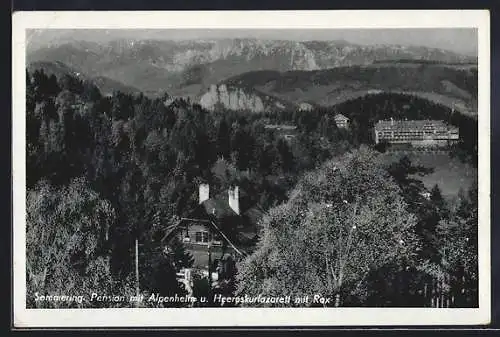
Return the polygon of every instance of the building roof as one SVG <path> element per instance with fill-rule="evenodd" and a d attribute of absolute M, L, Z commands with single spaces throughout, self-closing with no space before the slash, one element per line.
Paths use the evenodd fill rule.
<path fill-rule="evenodd" d="M 456 127 L 450 126 L 440 120 L 379 120 L 375 125 L 375 130 L 379 131 L 388 130 L 394 131 L 397 130 L 402 130 L 419 129 L 426 130 L 424 129 L 439 130 L 446 131 L 452 129 L 456 129 Z"/>
<path fill-rule="evenodd" d="M 227 190 L 219 193 L 202 202 L 201 204 L 207 213 L 215 215 L 218 219 L 226 216 L 238 215 L 234 211 L 229 205 L 229 199 Z M 249 197 L 247 193 L 242 189 L 238 187 L 240 213 L 249 208 Z M 216 214 L 213 214 L 214 207 L 216 211 Z"/>
<path fill-rule="evenodd" d="M 228 191 L 222 192 L 204 201 L 194 210 L 193 215 L 200 216 L 208 216 L 213 217 L 219 221 L 233 217 L 241 217 L 247 225 L 256 225 L 259 219 L 263 216 L 264 212 L 254 203 L 246 192 L 241 188 L 239 188 L 239 204 L 240 214 L 238 215 L 229 205 Z"/>
<path fill-rule="evenodd" d="M 342 114 L 338 113 L 334 116 L 334 120 L 337 121 L 349 121 L 349 118 L 348 118 Z"/>
<path fill-rule="evenodd" d="M 270 129 L 287 131 L 291 131 L 296 129 L 297 127 L 293 125 L 289 125 L 273 124 L 268 124 L 264 126 L 266 130 L 267 129 Z"/>
<path fill-rule="evenodd" d="M 208 215 L 213 215 L 215 218 L 220 219 L 238 215 L 235 212 L 229 205 L 228 201 L 220 198 L 210 198 L 201 203 L 201 206 Z"/>

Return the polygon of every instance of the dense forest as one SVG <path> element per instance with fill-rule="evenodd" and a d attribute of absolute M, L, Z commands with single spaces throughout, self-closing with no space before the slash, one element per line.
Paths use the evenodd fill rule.
<path fill-rule="evenodd" d="M 33 294 L 38 291 L 46 293 L 99 290 L 105 293 L 131 294 L 135 292 L 133 277 L 134 242 L 137 238 L 141 245 L 139 264 L 141 271 L 140 290 L 149 293 L 171 294 L 182 291 L 175 278 L 176 268 L 190 264 L 191 259 L 180 243 L 174 248 L 176 267 L 162 255 L 161 239 L 165 227 L 179 217 L 188 214 L 197 204 L 198 183 L 209 182 L 216 193 L 233 184 L 243 187 L 260 207 L 272 214 L 289 201 L 289 195 L 304 184 L 304 175 L 321 171 L 335 158 L 350 158 L 360 145 L 365 144 L 359 155 L 370 163 L 377 152 L 373 150 L 369 129 L 380 118 L 427 118 L 444 119 L 460 127 L 462 140 L 455 151 L 464 160 L 477 161 L 477 121 L 423 100 L 406 95 L 375 95 L 355 100 L 333 108 L 259 114 L 219 109 L 212 113 L 185 99 L 170 99 L 168 94 L 152 99 L 140 94 L 115 93 L 105 97 L 92 82 L 65 75 L 58 78 L 37 70 L 26 73 L 26 109 L 27 250 L 27 306 L 36 307 Z M 474 229 L 477 224 L 477 187 L 460 195 L 455 204 L 449 206 L 436 186 L 429 201 L 422 199 L 423 184 L 412 174 L 425 174 L 425 168 L 417 167 L 404 158 L 399 162 L 377 167 L 393 184 L 389 189 L 401 197 L 396 201 L 414 220 L 412 227 L 420 248 L 418 256 L 411 256 L 411 267 L 424 275 L 452 277 L 462 289 L 466 281 L 473 284 L 477 281 Z M 297 125 L 298 133 L 290 142 L 264 127 L 270 123 Z M 333 116 L 337 110 L 352 119 L 353 128 L 349 131 L 337 129 Z M 453 262 L 443 267 L 441 249 L 445 244 L 453 254 Z M 463 237 L 465 230 L 471 241 L 459 247 L 453 237 Z M 362 297 L 367 304 L 375 296 L 372 292 Z M 246 285 L 240 279 L 240 289 L 256 289 Z M 462 269 L 464 258 L 468 258 L 468 270 Z M 261 237 L 266 237 L 267 226 L 264 222 Z M 467 306 L 474 302 L 474 297 L 468 297 Z M 242 271 L 248 273 L 248 261 Z M 393 297 L 388 303 L 398 304 Z M 389 258 L 388 263 L 399 263 Z M 388 265 L 381 264 L 378 271 Z"/>

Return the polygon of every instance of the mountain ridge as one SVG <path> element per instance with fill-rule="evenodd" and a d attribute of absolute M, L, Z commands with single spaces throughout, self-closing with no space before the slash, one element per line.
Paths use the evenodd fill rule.
<path fill-rule="evenodd" d="M 29 71 L 39 70 L 43 70 L 46 74 L 50 75 L 54 74 L 59 79 L 67 74 L 80 79 L 94 83 L 103 95 L 110 95 L 115 91 L 120 91 L 124 93 L 134 94 L 140 92 L 140 90 L 104 76 L 89 76 L 89 75 L 76 70 L 59 61 L 50 62 L 44 61 L 37 61 L 26 64 Z"/>
<path fill-rule="evenodd" d="M 251 71 L 260 70 L 276 70 L 280 71 L 299 70 L 322 70 L 335 67 L 371 64 L 376 61 L 406 58 L 414 60 L 433 60 L 443 62 L 474 62 L 475 58 L 435 48 L 389 45 L 367 46 L 341 41 L 299 41 L 250 39 L 190 40 L 178 41 L 119 39 L 104 43 L 81 41 L 75 41 L 56 44 L 29 51 L 27 56 L 28 62 L 41 61 L 59 61 L 80 72 L 94 76 L 102 76 L 136 88 L 150 96 L 161 95 L 165 90 L 173 94 L 193 97 L 202 94 L 212 84 L 216 84 L 227 78 Z"/>
<path fill-rule="evenodd" d="M 388 92 L 409 94 L 423 98 L 472 115 L 477 114 L 477 68 L 473 65 L 465 66 L 461 65 L 429 64 L 403 62 L 390 64 L 374 64 L 361 66 L 341 67 L 322 70 L 306 71 L 255 71 L 242 74 L 222 80 L 218 85 L 224 85 L 233 90 L 243 90 L 247 92 L 288 102 L 297 107 L 305 103 L 320 106 L 332 106 L 368 94 Z M 272 110 L 277 107 L 271 105 L 268 109 L 264 106 L 263 110 Z M 215 104 L 212 98 L 204 101 L 209 101 Z M 207 92 L 201 97 L 207 97 Z"/>

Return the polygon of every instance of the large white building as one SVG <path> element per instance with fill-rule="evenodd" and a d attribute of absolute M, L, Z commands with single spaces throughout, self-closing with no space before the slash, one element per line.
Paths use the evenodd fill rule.
<path fill-rule="evenodd" d="M 374 140 L 376 144 L 383 142 L 394 144 L 410 144 L 414 146 L 447 146 L 459 140 L 459 129 L 444 122 L 439 120 L 395 120 L 391 118 L 391 120 L 382 120 L 377 122 L 374 127 Z"/>

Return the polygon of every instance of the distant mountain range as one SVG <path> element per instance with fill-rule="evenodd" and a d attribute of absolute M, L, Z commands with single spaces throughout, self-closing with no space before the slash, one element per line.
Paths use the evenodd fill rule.
<path fill-rule="evenodd" d="M 122 39 L 103 43 L 80 41 L 62 42 L 27 51 L 27 59 L 29 68 L 43 67 L 53 73 L 72 72 L 94 80 L 105 93 L 114 90 L 133 92 L 141 91 L 150 96 L 157 96 L 166 92 L 174 96 L 187 96 L 202 102 L 208 107 L 221 103 L 233 108 L 252 106 L 253 102 L 259 106 L 253 110 L 280 108 L 284 106 L 306 104 L 330 105 L 369 91 L 408 91 L 469 110 L 474 110 L 477 99 L 477 59 L 441 49 L 390 45 L 365 46 L 352 44 L 345 41 L 274 41 L 251 39 L 231 39 L 198 41 L 174 41 Z M 215 96 L 223 83 L 228 96 L 220 100 Z"/>
<path fill-rule="evenodd" d="M 114 91 L 119 91 L 130 94 L 139 93 L 139 89 L 126 85 L 122 83 L 103 76 L 96 76 L 92 77 L 80 71 L 74 69 L 59 61 L 50 62 L 44 61 L 36 61 L 28 64 L 27 69 L 31 71 L 43 69 L 45 73 L 50 75 L 54 74 L 57 78 L 61 78 L 67 74 L 74 76 L 82 80 L 92 81 L 104 95 L 110 95 Z"/>

